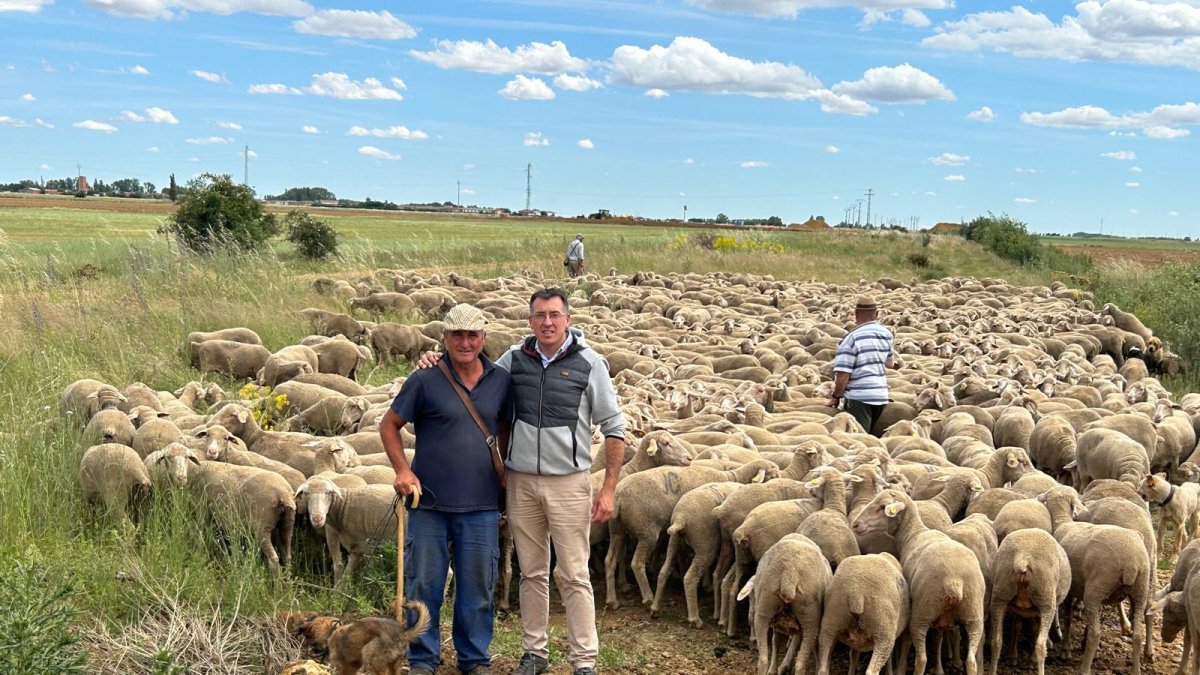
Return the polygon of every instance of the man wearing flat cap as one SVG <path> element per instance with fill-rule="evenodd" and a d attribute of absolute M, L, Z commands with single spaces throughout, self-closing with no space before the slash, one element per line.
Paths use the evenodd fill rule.
<path fill-rule="evenodd" d="M 580 233 L 576 235 L 575 239 L 568 245 L 566 256 L 566 261 L 569 274 L 572 278 L 580 276 L 584 270 L 584 235 Z"/>
<path fill-rule="evenodd" d="M 855 303 L 855 328 L 843 338 L 837 349 L 834 366 L 834 391 L 827 405 L 836 408 L 844 400 L 846 409 L 869 434 L 888 402 L 887 369 L 896 367 L 893 349 L 894 335 L 878 322 L 878 308 L 872 296 L 860 296 Z"/>
<path fill-rule="evenodd" d="M 486 321 L 482 312 L 469 304 L 456 304 L 443 319 L 444 351 L 436 367 L 414 371 L 406 381 L 379 425 L 385 449 L 396 474 L 394 488 L 399 495 L 421 494 L 418 507 L 409 510 L 405 546 L 407 595 L 427 605 L 432 620 L 429 630 L 410 645 L 411 675 L 433 675 L 441 661 L 439 619 L 450 557 L 456 572 L 452 635 L 459 669 L 463 674 L 484 675 L 491 672 L 489 648 L 493 634 L 494 612 L 493 590 L 497 571 L 502 466 L 498 448 L 506 448 L 511 416 L 511 376 L 507 370 L 495 366 L 482 352 L 486 336 Z M 411 422 L 417 439 L 412 466 L 406 459 L 399 430 Z"/>

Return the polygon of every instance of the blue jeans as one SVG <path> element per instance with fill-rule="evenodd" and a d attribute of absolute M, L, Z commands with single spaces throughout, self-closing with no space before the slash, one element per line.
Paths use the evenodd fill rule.
<path fill-rule="evenodd" d="M 408 511 L 405 554 L 406 560 L 406 598 L 420 601 L 426 605 L 431 617 L 431 628 L 411 644 L 408 658 L 412 667 L 422 667 L 435 671 L 441 660 L 440 645 L 440 613 L 444 595 L 448 567 L 452 555 L 455 574 L 455 595 L 452 632 L 459 671 L 490 665 L 491 657 L 488 651 L 493 635 L 494 611 L 494 592 L 499 554 L 499 511 L 493 510 L 458 513 L 418 509 Z M 409 621 L 415 619 L 410 611 Z"/>

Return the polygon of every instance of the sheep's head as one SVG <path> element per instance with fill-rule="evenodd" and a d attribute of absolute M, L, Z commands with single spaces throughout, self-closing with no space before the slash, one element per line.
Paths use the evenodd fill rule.
<path fill-rule="evenodd" d="M 219 424 L 210 424 L 209 426 L 198 429 L 193 435 L 202 441 L 206 458 L 210 461 L 224 461 L 229 446 L 239 446 L 240 439 L 225 427 Z"/>
<path fill-rule="evenodd" d="M 358 429 L 362 418 L 369 408 L 370 404 L 366 397 L 358 396 L 347 398 L 343 406 L 339 420 L 336 428 L 335 433 L 339 435 L 356 432 Z"/>
<path fill-rule="evenodd" d="M 1174 640 L 1180 631 L 1188 627 L 1187 607 L 1183 591 L 1176 591 L 1168 594 L 1158 601 L 1153 603 L 1147 612 L 1147 615 L 1162 614 L 1161 636 L 1164 642 L 1170 642 Z"/>
<path fill-rule="evenodd" d="M 128 398 L 113 386 L 105 384 L 100 387 L 86 397 L 90 401 L 95 401 L 96 411 L 117 408 L 120 403 L 128 402 Z"/>
<path fill-rule="evenodd" d="M 1005 468 L 1004 473 L 1006 481 L 1015 481 L 1021 476 L 1031 471 L 1031 462 L 1025 450 L 1021 448 L 1013 447 L 998 450 L 997 453 L 1004 453 Z"/>
<path fill-rule="evenodd" d="M 863 535 L 877 531 L 894 532 L 898 526 L 900 514 L 912 506 L 912 501 L 908 496 L 895 489 L 888 489 L 877 494 L 852 523 L 852 530 L 858 535 Z"/>
<path fill-rule="evenodd" d="M 335 501 L 345 498 L 344 491 L 332 482 L 325 479 L 310 479 L 298 486 L 295 497 L 297 501 L 302 500 L 306 503 L 310 521 L 314 527 L 320 528 L 325 525 L 327 516 Z"/>
<path fill-rule="evenodd" d="M 249 425 L 254 424 L 251 411 L 244 406 L 237 404 L 231 404 L 223 407 L 210 418 L 208 426 L 222 426 L 236 435 Z"/>
<path fill-rule="evenodd" d="M 1181 463 L 1178 468 L 1179 473 L 1183 477 L 1185 481 L 1196 482 L 1200 482 L 1200 465 L 1190 461 Z"/>
<path fill-rule="evenodd" d="M 1077 492 L 1071 487 L 1063 485 L 1054 487 L 1038 495 L 1036 499 L 1045 505 L 1053 518 L 1057 512 L 1062 516 L 1066 516 L 1068 520 L 1072 520 L 1084 510 L 1084 506 Z"/>
<path fill-rule="evenodd" d="M 134 406 L 127 415 L 136 428 L 140 428 L 145 423 L 153 419 L 166 418 L 170 416 L 168 412 L 158 411 L 149 406 Z"/>
<path fill-rule="evenodd" d="M 191 467 L 200 465 L 201 461 L 192 449 L 181 443 L 173 442 L 163 449 L 152 454 L 146 458 L 147 467 L 153 474 L 165 476 L 176 485 L 186 485 Z"/>

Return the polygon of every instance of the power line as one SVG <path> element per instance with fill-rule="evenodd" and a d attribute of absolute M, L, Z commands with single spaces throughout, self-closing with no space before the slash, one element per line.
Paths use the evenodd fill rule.
<path fill-rule="evenodd" d="M 871 223 L 871 199 L 873 195 L 873 189 L 869 188 L 866 192 L 867 202 L 867 211 L 866 224 L 869 226 Z"/>

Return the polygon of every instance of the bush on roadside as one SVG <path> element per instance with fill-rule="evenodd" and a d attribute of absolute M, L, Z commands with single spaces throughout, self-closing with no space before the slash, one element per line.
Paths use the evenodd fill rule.
<path fill-rule="evenodd" d="M 190 181 L 186 192 L 179 198 L 177 210 L 160 230 L 174 236 L 183 247 L 198 253 L 211 253 L 222 249 L 240 252 L 256 250 L 279 233 L 279 225 L 274 215 L 266 213 L 250 187 L 234 183 L 230 176 L 206 173 Z"/>
<path fill-rule="evenodd" d="M 1044 268 L 1078 274 L 1088 273 L 1093 267 L 1090 257 L 1083 255 L 1071 255 L 1044 243 L 1038 235 L 1029 233 L 1026 224 L 1005 214 L 998 216 L 990 214 L 975 218 L 961 228 L 960 234 L 967 239 L 978 243 L 1002 258 L 1023 266 Z"/>
<path fill-rule="evenodd" d="M 76 592 L 69 582 L 51 578 L 46 571 L 34 563 L 19 560 L 13 565 L 0 570 L 0 672 L 30 674 L 67 674 L 87 672 L 87 655 L 72 628 L 72 622 L 79 613 L 73 602 Z"/>
<path fill-rule="evenodd" d="M 287 240 L 295 244 L 299 253 L 306 258 L 317 260 L 337 255 L 339 242 L 337 232 L 328 221 L 316 218 L 302 210 L 296 209 L 289 212 L 284 219 L 284 224 Z"/>

